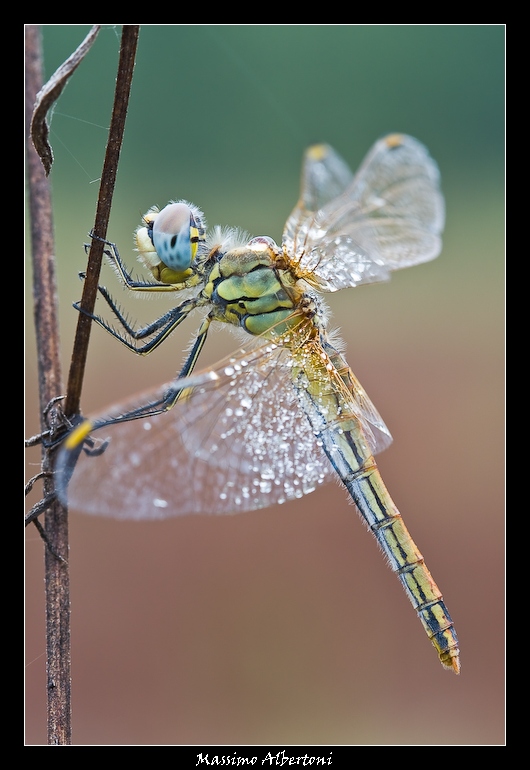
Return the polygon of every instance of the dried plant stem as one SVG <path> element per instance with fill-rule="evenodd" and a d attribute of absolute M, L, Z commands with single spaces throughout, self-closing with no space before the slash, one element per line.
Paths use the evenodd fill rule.
<path fill-rule="evenodd" d="M 92 240 L 90 248 L 85 281 L 80 305 L 84 312 L 79 313 L 68 381 L 67 394 L 64 410 L 67 417 L 79 413 L 80 399 L 91 327 L 91 319 L 86 313 L 93 314 L 97 294 L 99 277 L 104 247 L 102 240 L 106 238 L 122 142 L 133 74 L 139 30 L 138 25 L 126 25 L 123 27 L 113 110 L 99 192 L 93 234 L 98 237 Z"/>
<path fill-rule="evenodd" d="M 36 95 L 42 84 L 42 53 L 39 27 L 29 24 L 26 28 L 26 86 L 27 164 L 33 269 L 34 316 L 37 342 L 40 412 L 44 415 L 47 404 L 63 392 L 59 347 L 52 211 L 49 184 L 41 161 L 29 140 L 31 119 Z M 46 606 L 48 739 L 49 745 L 69 745 L 71 741 L 70 615 L 68 549 L 68 529 L 67 510 L 55 500 L 46 510 L 44 530 L 50 547 L 45 549 L 45 572 Z M 45 497 L 53 492 L 53 482 L 48 472 L 52 470 L 49 450 L 42 448 L 42 471 L 46 473 L 43 483 Z M 46 431 L 43 416 L 41 428 Z"/>
<path fill-rule="evenodd" d="M 39 395 L 43 432 L 49 427 L 44 422 L 48 404 L 63 392 L 60 364 L 51 198 L 45 167 L 29 140 L 36 96 L 40 93 L 48 94 L 46 87 L 42 89 L 42 55 L 39 27 L 34 25 L 26 25 L 26 104 L 28 144 L 27 163 L 33 266 L 34 311 L 38 353 Z M 54 500 L 46 510 L 44 532 L 48 546 L 45 550 L 48 720 L 48 745 L 69 745 L 71 741 L 70 615 L 68 556 L 68 522 L 66 508 Z M 139 29 L 138 25 L 125 25 L 123 28 L 113 110 L 100 187 L 93 231 L 100 238 L 106 237 L 133 73 Z M 67 416 L 78 413 L 90 332 L 90 318 L 80 313 L 75 338 L 64 410 Z M 98 239 L 92 241 L 81 305 L 90 314 L 94 308 L 104 244 Z M 42 463 L 44 497 L 53 500 L 51 451 L 43 446 Z M 68 64 L 64 77 L 69 77 L 74 69 Z M 95 27 L 91 32 L 92 40 L 98 32 Z M 60 83 L 52 92 L 60 93 Z"/>

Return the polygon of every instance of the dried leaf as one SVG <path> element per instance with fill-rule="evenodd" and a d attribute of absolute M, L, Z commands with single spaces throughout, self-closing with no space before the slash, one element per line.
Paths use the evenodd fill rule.
<path fill-rule="evenodd" d="M 35 148 L 44 166 L 46 175 L 49 175 L 53 162 L 53 152 L 48 140 L 49 130 L 46 118 L 48 111 L 61 94 L 68 80 L 90 49 L 102 25 L 94 25 L 84 40 L 74 52 L 56 71 L 42 88 L 37 95 L 31 123 L 31 137 Z"/>

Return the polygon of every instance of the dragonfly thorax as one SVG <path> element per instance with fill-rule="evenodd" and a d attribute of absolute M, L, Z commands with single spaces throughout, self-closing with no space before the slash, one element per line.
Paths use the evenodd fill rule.
<path fill-rule="evenodd" d="M 246 246 L 234 248 L 221 255 L 210 271 L 202 296 L 212 305 L 214 317 L 219 321 L 240 326 L 253 335 L 264 335 L 274 326 L 274 337 L 286 331 L 300 321 L 300 313 L 304 312 L 301 305 L 305 292 L 288 270 L 280 269 L 277 265 L 281 252 L 272 239 L 264 237 L 252 239 Z"/>

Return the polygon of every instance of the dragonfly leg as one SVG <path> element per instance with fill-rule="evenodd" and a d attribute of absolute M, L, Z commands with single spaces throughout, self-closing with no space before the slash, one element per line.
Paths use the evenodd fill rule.
<path fill-rule="evenodd" d="M 119 332 L 100 316 L 89 313 L 82 308 L 78 303 L 74 303 L 74 308 L 88 316 L 102 328 L 131 350 L 139 355 L 147 355 L 158 347 L 187 317 L 191 311 L 202 304 L 201 298 L 193 298 L 186 300 L 151 323 L 136 330 L 128 321 L 108 292 L 104 287 L 98 287 L 100 292 L 113 312 L 120 324 L 125 329 L 125 335 Z M 134 344 L 142 340 L 152 335 L 151 340 L 142 345 Z"/>
<path fill-rule="evenodd" d="M 206 340 L 212 318 L 208 315 L 202 323 L 194 343 L 179 374 L 160 398 L 143 405 L 133 410 L 114 416 L 109 416 L 96 421 L 85 420 L 72 430 L 65 440 L 65 447 L 75 455 L 79 452 L 86 442 L 90 440 L 90 435 L 93 431 L 110 425 L 154 416 L 169 411 L 179 398 L 186 396 L 190 389 L 179 387 L 179 382 L 192 373 Z"/>
<path fill-rule="evenodd" d="M 105 249 L 104 253 L 110 265 L 114 270 L 120 280 L 126 288 L 132 291 L 145 292 L 172 292 L 179 291 L 186 288 L 190 288 L 198 285 L 201 279 L 195 274 L 190 274 L 184 281 L 165 283 L 162 281 L 146 281 L 134 279 L 132 275 L 124 263 L 120 255 L 116 244 L 99 238 L 90 232 L 91 237 L 101 240 L 111 248 Z M 89 248 L 85 245 L 85 249 Z"/>

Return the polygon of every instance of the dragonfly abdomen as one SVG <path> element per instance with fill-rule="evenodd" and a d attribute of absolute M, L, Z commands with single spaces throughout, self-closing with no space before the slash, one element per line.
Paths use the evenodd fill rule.
<path fill-rule="evenodd" d="M 441 593 L 425 563 L 422 555 L 409 533 L 399 512 L 389 494 L 375 463 L 367 462 L 364 469 L 356 472 L 351 477 L 342 479 L 363 518 L 373 533 L 386 556 L 392 569 L 397 575 L 418 615 L 426 632 L 437 651 L 442 664 L 458 673 L 460 668 L 458 641 L 452 620 L 446 607 Z"/>
<path fill-rule="evenodd" d="M 447 610 L 441 593 L 425 564 L 423 557 L 406 528 L 400 513 L 389 494 L 377 467 L 368 443 L 359 422 L 343 401 L 340 388 L 331 391 L 326 387 L 323 371 L 329 365 L 323 357 L 318 364 L 312 359 L 313 365 L 308 376 L 309 365 L 306 365 L 304 374 L 293 372 L 295 386 L 300 402 L 327 457 L 386 556 L 392 569 L 397 575 L 418 615 L 427 634 L 437 651 L 441 664 L 459 673 L 458 642 L 452 620 Z"/>

